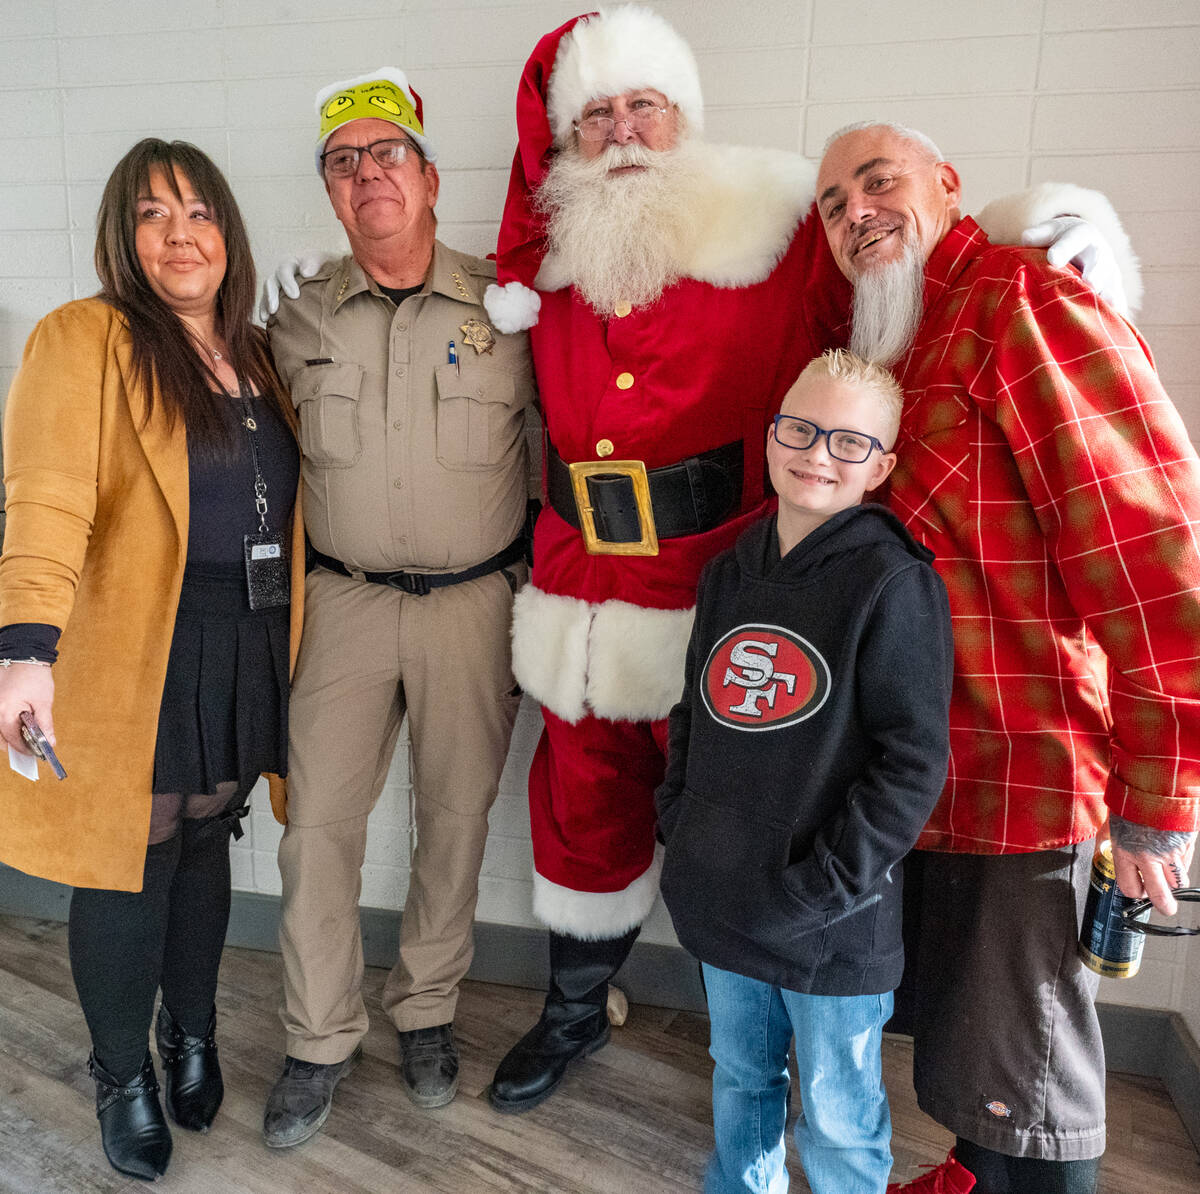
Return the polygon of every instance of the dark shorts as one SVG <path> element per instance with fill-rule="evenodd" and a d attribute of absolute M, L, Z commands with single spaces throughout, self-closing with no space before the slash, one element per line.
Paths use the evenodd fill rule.
<path fill-rule="evenodd" d="M 914 852 L 905 863 L 907 970 L 896 1002 L 901 1020 L 893 1026 L 914 1036 L 914 1082 L 920 1108 L 959 1137 L 1007 1155 L 1064 1161 L 1092 1158 L 1103 1154 L 1105 1141 L 1105 1068 L 1103 1046 L 1094 1004 L 1099 978 L 1080 962 L 1076 947 L 1094 850 L 1094 840 L 1054 850 L 994 856 Z"/>

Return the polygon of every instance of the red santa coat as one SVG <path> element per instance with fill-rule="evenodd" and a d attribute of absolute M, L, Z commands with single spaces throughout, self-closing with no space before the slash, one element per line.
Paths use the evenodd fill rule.
<path fill-rule="evenodd" d="M 663 774 L 664 719 L 681 694 L 699 570 L 764 510 L 765 438 L 771 419 L 801 368 L 826 345 L 842 339 L 850 289 L 833 262 L 812 205 L 815 170 L 797 156 L 762 149 L 713 148 L 709 217 L 698 225 L 682 278 L 646 307 L 602 318 L 576 294 L 558 261 L 548 257 L 538 277 L 542 308 L 531 341 L 548 438 L 564 461 L 642 460 L 649 471 L 739 440 L 743 445 L 744 484 L 741 506 L 725 523 L 703 534 L 663 540 L 652 557 L 590 555 L 580 533 L 547 507 L 537 521 L 532 582 L 518 596 L 514 611 L 514 671 L 523 688 L 542 703 L 547 727 L 532 767 L 529 786 L 535 863 L 534 912 L 553 929 L 581 937 L 615 937 L 645 918 L 657 893 L 653 793 Z"/>
<path fill-rule="evenodd" d="M 517 678 L 544 706 L 571 723 L 591 712 L 604 718 L 644 721 L 664 718 L 679 696 L 698 574 L 704 563 L 733 542 L 747 522 L 762 512 L 766 430 L 786 391 L 808 360 L 842 336 L 850 289 L 834 263 L 812 205 L 814 170 L 803 160 L 769 151 L 725 148 L 713 185 L 725 193 L 717 224 L 697 237 L 697 253 L 685 276 L 652 305 L 603 319 L 569 286 L 541 291 L 542 307 L 531 341 L 548 438 L 565 462 L 637 459 L 653 470 L 741 439 L 745 448 L 742 509 L 727 522 L 703 534 L 659 541 L 659 555 L 648 557 L 589 555 L 580 533 L 548 508 L 537 521 L 532 585 L 519 596 L 514 625 L 514 657 Z M 556 282 L 557 264 L 548 259 L 538 283 Z M 604 439 L 613 447 L 601 456 Z"/>

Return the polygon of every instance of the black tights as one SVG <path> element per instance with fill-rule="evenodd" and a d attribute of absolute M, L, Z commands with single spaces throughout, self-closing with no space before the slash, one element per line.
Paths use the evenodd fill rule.
<path fill-rule="evenodd" d="M 1094 1194 L 1100 1163 L 1100 1158 L 1062 1162 L 1008 1156 L 958 1138 L 955 1148 L 956 1159 L 976 1177 L 975 1194 Z"/>
<path fill-rule="evenodd" d="M 147 849 L 142 891 L 135 892 L 74 888 L 69 911 L 69 950 L 72 973 L 98 1063 L 120 1082 L 135 1078 L 146 1056 L 149 1031 L 157 990 L 181 1027 L 190 1035 L 204 1035 L 213 1008 L 219 967 L 230 911 L 229 823 L 211 819 L 183 821 L 179 834 Z"/>

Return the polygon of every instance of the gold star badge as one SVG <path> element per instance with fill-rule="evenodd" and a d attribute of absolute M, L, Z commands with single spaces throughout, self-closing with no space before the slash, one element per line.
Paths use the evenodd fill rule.
<path fill-rule="evenodd" d="M 495 334 L 492 328 L 478 319 L 472 318 L 459 327 L 467 344 L 475 348 L 477 354 L 491 353 L 495 345 Z"/>

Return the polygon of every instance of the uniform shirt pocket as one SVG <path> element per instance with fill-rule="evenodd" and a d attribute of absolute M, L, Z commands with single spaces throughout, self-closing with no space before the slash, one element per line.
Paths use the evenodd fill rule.
<path fill-rule="evenodd" d="M 512 374 L 470 362 L 463 362 L 458 365 L 447 364 L 436 366 L 435 373 L 437 392 L 437 458 L 444 467 L 459 470 L 482 470 L 497 467 L 515 447 L 522 435 L 523 413 L 514 409 L 516 385 Z"/>
<path fill-rule="evenodd" d="M 292 386 L 293 399 L 297 408 L 300 426 L 300 442 L 304 457 L 311 463 L 322 467 L 337 468 L 350 467 L 358 461 L 362 451 L 358 409 L 358 403 L 364 369 L 355 363 L 330 363 L 305 367 Z"/>

